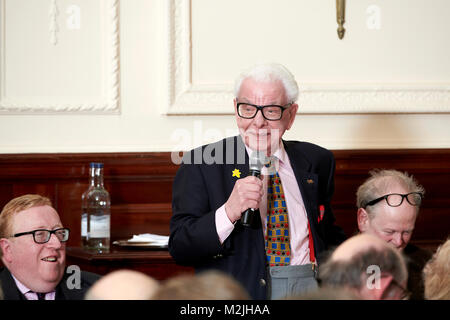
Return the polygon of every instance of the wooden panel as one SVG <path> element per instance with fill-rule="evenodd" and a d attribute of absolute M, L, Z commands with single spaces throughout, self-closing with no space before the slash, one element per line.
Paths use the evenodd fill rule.
<path fill-rule="evenodd" d="M 161 203 L 159 204 L 138 204 L 116 205 L 112 206 L 111 231 L 111 237 L 117 239 L 124 239 L 132 237 L 135 234 L 148 233 L 151 228 L 151 233 L 166 235 L 169 235 L 169 226 L 171 215 L 171 203 Z"/>
<path fill-rule="evenodd" d="M 114 249 L 109 253 L 98 254 L 90 252 L 74 247 L 67 247 L 67 265 L 78 265 L 82 270 L 92 272 L 103 275 L 115 270 L 122 269 L 133 269 L 147 274 L 159 280 L 163 280 L 179 274 L 193 274 L 193 268 L 177 266 L 167 250 L 139 250 L 135 249 L 127 250 L 119 249 Z"/>
<path fill-rule="evenodd" d="M 172 183 L 177 169 L 176 165 L 172 164 L 168 153 L 148 153 L 144 154 L 136 153 L 104 153 L 99 154 L 14 154 L 0 155 L 0 190 L 3 191 L 0 197 L 1 208 L 11 199 L 17 196 L 28 193 L 39 193 L 50 198 L 61 217 L 62 222 L 72 230 L 68 246 L 77 246 L 80 242 L 81 196 L 88 186 L 89 163 L 94 161 L 103 162 L 105 166 L 105 186 L 110 193 L 112 204 L 112 240 L 129 237 L 134 234 L 147 232 L 165 234 L 169 233 L 170 208 Z"/>
<path fill-rule="evenodd" d="M 0 206 L 4 206 L 11 198 L 27 193 L 36 192 L 50 197 L 59 213 L 64 224 L 72 230 L 68 246 L 78 246 L 80 239 L 81 194 L 87 189 L 89 162 L 96 161 L 105 163 L 105 185 L 111 195 L 112 205 L 112 240 L 127 238 L 135 234 L 148 232 L 168 235 L 171 212 L 171 196 L 173 179 L 178 167 L 171 162 L 170 153 L 101 153 L 99 154 L 20 154 L 0 155 Z M 377 168 L 394 168 L 412 173 L 426 189 L 425 199 L 416 226 L 412 241 L 418 243 L 437 244 L 445 239 L 449 234 L 450 216 L 448 210 L 450 203 L 450 149 L 431 149 L 427 150 L 333 150 L 336 160 L 335 191 L 333 206 L 338 225 L 342 226 L 348 237 L 357 231 L 356 218 L 356 189 L 368 176 L 369 169 Z"/>

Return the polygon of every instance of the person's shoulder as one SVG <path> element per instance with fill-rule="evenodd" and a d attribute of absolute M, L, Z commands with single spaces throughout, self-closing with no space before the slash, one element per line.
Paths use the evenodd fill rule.
<path fill-rule="evenodd" d="M 81 271 L 81 280 L 88 285 L 92 285 L 93 284 L 101 278 L 101 275 L 94 273 L 85 271 Z"/>
<path fill-rule="evenodd" d="M 101 276 L 101 275 L 94 273 L 86 271 L 81 270 L 78 268 L 74 269 L 70 269 L 70 265 L 68 268 L 67 266 L 65 272 L 60 282 L 63 283 L 63 282 L 67 284 L 67 283 L 72 282 L 76 279 L 78 278 L 78 280 L 74 282 L 80 281 L 82 287 L 89 287 L 102 277 Z"/>
<path fill-rule="evenodd" d="M 6 268 L 2 266 L 1 268 L 0 266 L 0 287 L 1 287 L 4 281 L 1 280 L 6 277 L 9 272 L 8 272 Z"/>
<path fill-rule="evenodd" d="M 5 266 L 1 266 L 0 269 L 0 282 L 3 279 L 10 278 L 12 279 L 11 273 L 10 272 Z"/>
<path fill-rule="evenodd" d="M 6 300 L 19 300 L 24 299 L 17 287 L 17 286 L 9 269 L 4 266 L 0 268 L 0 285 L 1 289 L 3 292 L 3 299 Z"/>

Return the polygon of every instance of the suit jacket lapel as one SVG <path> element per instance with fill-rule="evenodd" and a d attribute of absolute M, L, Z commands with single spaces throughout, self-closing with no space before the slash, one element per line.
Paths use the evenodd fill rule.
<path fill-rule="evenodd" d="M 230 195 L 237 180 L 247 177 L 249 173 L 249 156 L 246 150 L 245 145 L 240 135 L 233 137 L 234 148 L 229 147 L 227 151 L 234 150 L 234 160 L 232 164 L 227 161 L 225 168 L 225 180 L 227 184 L 227 188 L 228 196 Z M 264 236 L 262 232 L 262 228 L 260 216 L 258 215 L 255 219 L 252 227 L 250 228 L 243 227 L 238 221 L 233 232 L 246 232 L 253 235 L 250 239 L 253 239 L 253 249 L 264 254 L 259 256 L 263 265 L 265 262 L 265 249 Z M 240 179 L 233 175 L 233 170 L 237 169 L 240 173 Z"/>
<path fill-rule="evenodd" d="M 71 280 L 69 275 L 71 273 L 67 273 L 67 267 L 64 272 L 64 276 L 62 278 L 60 282 L 55 289 L 56 293 L 55 296 L 55 300 L 83 300 L 85 292 L 83 284 L 82 285 L 81 283 L 81 288 L 75 288 L 69 289 L 68 284 Z M 81 272 L 79 275 L 81 277 L 80 281 L 82 282 L 83 277 Z"/>
<path fill-rule="evenodd" d="M 292 149 L 294 148 L 289 148 L 289 144 L 283 141 L 284 143 L 285 150 L 288 155 L 292 169 L 293 169 L 303 200 L 310 224 L 314 226 L 314 221 L 317 221 L 318 195 L 318 175 L 310 172 L 311 167 L 311 163 L 299 152 Z"/>
<path fill-rule="evenodd" d="M 225 150 L 226 157 L 225 172 L 224 171 L 225 179 L 227 186 L 227 191 L 230 195 L 237 180 L 248 176 L 249 172 L 249 157 L 246 151 L 245 146 L 239 134 L 238 136 L 232 137 L 232 141 L 227 139 L 225 148 L 232 150 Z M 230 156 L 226 152 L 233 150 L 233 157 L 228 157 Z M 233 143 L 232 149 L 230 144 L 230 143 Z"/>
<path fill-rule="evenodd" d="M 20 292 L 11 274 L 8 269 L 4 267 L 0 274 L 1 285 L 3 290 L 4 300 L 27 300 L 24 295 Z"/>

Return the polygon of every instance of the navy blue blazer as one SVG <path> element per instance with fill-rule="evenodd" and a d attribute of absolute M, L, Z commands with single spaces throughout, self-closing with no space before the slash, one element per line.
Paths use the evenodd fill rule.
<path fill-rule="evenodd" d="M 247 290 L 253 299 L 266 299 L 266 263 L 264 237 L 259 215 L 252 228 L 243 227 L 238 221 L 229 237 L 221 244 L 215 227 L 215 211 L 226 202 L 231 193 L 237 178 L 232 176 L 233 170 L 238 169 L 241 173 L 241 178 L 247 176 L 249 171 L 249 159 L 240 135 L 192 150 L 185 155 L 176 175 L 173 185 L 172 209 L 173 213 L 170 224 L 169 252 L 178 264 L 194 266 L 197 272 L 208 269 L 217 269 L 229 274 L 239 281 Z M 283 141 L 285 149 L 296 177 L 311 227 L 316 257 L 320 264 L 320 254 L 331 246 L 335 246 L 346 239 L 342 230 L 334 224 L 335 219 L 330 206 L 330 202 L 334 191 L 334 177 L 335 163 L 333 155 L 330 151 L 311 143 L 291 141 Z M 205 164 L 201 157 L 206 154 L 221 159 L 222 163 Z M 318 223 L 319 205 L 325 206 L 325 213 L 322 220 Z"/>
<path fill-rule="evenodd" d="M 100 277 L 99 275 L 89 272 L 81 271 L 81 278 L 80 289 L 72 289 L 68 288 L 67 283 L 68 278 L 70 275 L 65 272 L 62 279 L 55 289 L 55 300 L 83 300 L 85 295 L 87 291 Z M 2 288 L 4 297 L 2 298 L 5 300 L 26 300 L 25 296 L 21 293 L 17 287 L 15 282 L 9 270 L 5 267 L 0 268 L 0 284 Z"/>

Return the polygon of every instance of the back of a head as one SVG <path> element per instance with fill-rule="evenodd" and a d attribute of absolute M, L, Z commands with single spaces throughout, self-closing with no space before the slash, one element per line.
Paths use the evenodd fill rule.
<path fill-rule="evenodd" d="M 250 299 L 249 295 L 240 283 L 230 276 L 219 271 L 207 271 L 194 275 L 180 275 L 169 279 L 163 284 L 154 297 L 155 300 L 246 300 Z"/>
<path fill-rule="evenodd" d="M 131 270 L 119 270 L 110 273 L 99 280 L 87 291 L 85 298 L 87 300 L 148 300 L 152 299 L 154 294 L 159 287 L 159 282 L 143 273 Z"/>
<path fill-rule="evenodd" d="M 401 172 L 397 170 L 385 170 L 375 169 L 369 172 L 370 177 L 358 188 L 356 195 L 357 200 L 356 201 L 357 208 L 364 208 L 368 202 L 384 195 L 392 184 L 399 185 L 409 192 L 418 192 L 424 194 L 425 192 L 424 188 L 417 181 L 414 177 L 406 172 Z M 371 214 L 371 208 L 367 207 L 366 210 Z M 416 210 L 420 210 L 418 206 Z"/>
<path fill-rule="evenodd" d="M 240 88 L 243 81 L 248 78 L 252 79 L 258 82 L 266 82 L 281 81 L 284 87 L 287 99 L 288 99 L 289 103 L 293 103 L 297 101 L 299 92 L 298 86 L 296 81 L 293 75 L 287 68 L 280 64 L 274 63 L 268 63 L 266 64 L 258 64 L 251 67 L 245 70 L 236 78 L 234 88 L 234 93 L 236 98 L 239 94 Z"/>
<path fill-rule="evenodd" d="M 321 286 L 326 287 L 348 288 L 356 291 L 360 290 L 367 285 L 367 280 L 377 268 L 381 274 L 389 274 L 398 283 L 402 283 L 406 282 L 408 275 L 406 264 L 400 252 L 393 247 L 377 237 L 366 234 L 361 234 L 348 239 L 337 248 L 326 262 L 319 267 L 319 277 Z"/>
<path fill-rule="evenodd" d="M 432 258 L 426 265 L 423 270 L 425 291 L 424 295 L 427 300 L 450 300 L 450 238 L 444 244 L 440 246 Z"/>
<path fill-rule="evenodd" d="M 14 198 L 7 203 L 3 208 L 0 214 L 0 238 L 7 238 L 11 235 L 12 229 L 12 224 L 14 216 L 18 213 L 25 210 L 35 207 L 49 205 L 47 206 L 52 206 L 51 200 L 41 195 L 33 194 L 27 194 L 22 196 Z M 0 249 L 0 257 L 2 256 L 2 252 Z"/>

